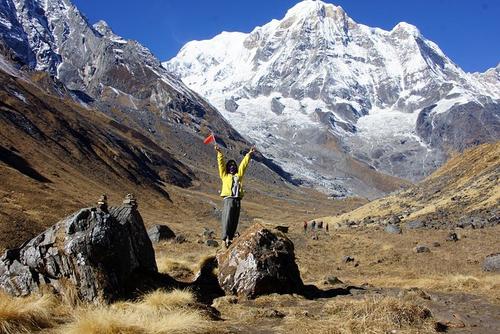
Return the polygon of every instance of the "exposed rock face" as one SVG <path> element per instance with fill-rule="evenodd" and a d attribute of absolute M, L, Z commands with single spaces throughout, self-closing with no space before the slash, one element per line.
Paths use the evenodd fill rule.
<path fill-rule="evenodd" d="M 500 272 L 500 253 L 495 253 L 497 254 L 492 254 L 487 256 L 483 264 L 483 269 L 484 271 L 493 272 Z"/>
<path fill-rule="evenodd" d="M 176 237 L 175 233 L 167 226 L 165 225 L 161 225 L 157 224 L 148 229 L 147 233 L 149 237 L 153 243 L 157 243 L 163 240 L 167 240 L 172 239 Z"/>
<path fill-rule="evenodd" d="M 108 302 L 124 296 L 133 290 L 140 276 L 158 272 L 153 248 L 140 215 L 135 206 L 127 205 L 119 207 L 111 207 L 108 213 L 95 208 L 85 208 L 65 218 L 19 248 L 7 250 L 0 260 L 0 287 L 14 295 L 26 295 L 39 290 L 41 286 L 48 285 L 56 291 L 61 292 L 68 288 L 75 288 L 80 298 L 88 302 L 103 301 Z"/>
<path fill-rule="evenodd" d="M 392 234 L 401 234 L 402 232 L 401 228 L 399 226 L 395 225 L 387 225 L 384 230 L 385 230 L 385 232 Z"/>
<path fill-rule="evenodd" d="M 219 269 L 218 280 L 223 290 L 228 294 L 234 294 L 242 297 L 253 298 L 259 295 L 274 293 L 290 293 L 299 292 L 303 286 L 298 267 L 295 261 L 294 248 L 293 243 L 282 233 L 276 230 L 272 230 L 260 224 L 255 224 L 246 230 L 229 249 L 216 255 Z"/>
<path fill-rule="evenodd" d="M 282 114 L 285 107 L 279 100 L 278 98 L 273 98 L 271 101 L 271 109 L 276 115 L 280 115 Z"/>
<path fill-rule="evenodd" d="M 236 112 L 239 106 L 236 101 L 232 98 L 230 99 L 226 99 L 225 102 L 225 109 L 230 112 Z"/>
<path fill-rule="evenodd" d="M 420 137 L 433 147 L 443 147 L 447 146 L 460 151 L 483 142 L 494 142 L 500 138 L 500 102 L 483 97 L 481 102 L 470 102 L 453 106 L 448 110 L 444 112 L 432 112 L 436 108 L 436 104 L 423 109 L 419 114 L 416 125 L 416 131 Z M 439 131 L 434 129 L 439 127 Z"/>

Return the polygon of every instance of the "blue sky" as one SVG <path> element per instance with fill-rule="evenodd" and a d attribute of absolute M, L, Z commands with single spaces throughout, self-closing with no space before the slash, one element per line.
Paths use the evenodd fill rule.
<path fill-rule="evenodd" d="M 160 60 L 167 60 L 174 56 L 187 41 L 211 38 L 222 31 L 236 31 L 249 32 L 256 26 L 264 24 L 274 18 L 282 18 L 288 9 L 298 2 L 297 0 L 115 0 L 72 0 L 75 4 L 87 17 L 92 24 L 103 18 L 116 33 L 128 39 L 135 39 L 150 49 Z M 482 71 L 495 66 L 500 62 L 500 0 L 339 0 L 335 1 L 325 0 L 343 7 L 351 18 L 360 23 L 389 30 L 401 20 L 416 25 L 425 37 L 437 43 L 452 60 L 467 72 Z"/>

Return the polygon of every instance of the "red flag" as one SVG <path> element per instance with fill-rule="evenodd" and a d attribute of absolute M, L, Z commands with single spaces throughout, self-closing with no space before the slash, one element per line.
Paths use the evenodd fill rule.
<path fill-rule="evenodd" d="M 207 138 L 204 139 L 204 144 L 211 144 L 209 143 L 215 142 L 215 138 L 214 134 L 210 134 Z"/>

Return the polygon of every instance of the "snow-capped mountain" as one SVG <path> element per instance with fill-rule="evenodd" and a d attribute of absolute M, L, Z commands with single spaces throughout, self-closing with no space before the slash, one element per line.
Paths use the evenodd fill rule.
<path fill-rule="evenodd" d="M 413 180 L 419 180 L 442 163 L 450 150 L 460 150 L 469 145 L 500 138 L 500 85 L 498 79 L 498 68 L 484 74 L 467 74 L 452 62 L 435 43 L 425 38 L 415 26 L 402 22 L 389 31 L 360 24 L 351 19 L 341 7 L 315 0 L 305 0 L 290 9 L 281 20 L 274 20 L 248 33 L 224 32 L 210 40 L 189 42 L 180 51 L 177 56 L 164 64 L 166 68 L 181 78 L 185 84 L 208 99 L 238 131 L 252 140 L 267 154 L 284 164 L 287 170 L 331 191 L 356 192 L 352 182 L 352 166 L 347 161 L 349 155 L 383 172 Z"/>
<path fill-rule="evenodd" d="M 224 120 L 217 111 L 179 80 L 172 76 L 162 67 L 160 62 L 151 52 L 136 41 L 126 40 L 116 35 L 103 20 L 92 26 L 70 0 L 0 0 L 0 37 L 7 46 L 11 48 L 18 58 L 31 69 L 48 72 L 62 82 L 84 104 L 91 104 L 119 120 L 129 116 L 140 131 L 144 129 L 155 136 L 161 133 L 161 122 L 183 124 L 197 131 L 204 126 L 218 128 L 225 135 L 241 138 Z"/>
<path fill-rule="evenodd" d="M 202 138 L 211 131 L 216 132 L 221 145 L 231 148 L 233 158 L 251 144 L 237 132 L 212 105 L 168 72 L 148 49 L 135 41 L 125 39 L 115 34 L 103 20 L 92 26 L 79 10 L 68 0 L 0 0 L 0 48 L 6 47 L 11 58 L 25 72 L 34 70 L 48 72 L 61 87 L 61 91 L 69 91 L 73 99 L 87 109 L 106 113 L 111 123 L 122 131 L 128 127 L 134 130 L 134 135 L 167 151 L 186 164 L 201 170 L 213 160 L 213 152 L 203 145 Z M 258 153 L 255 158 L 260 163 L 256 165 L 259 179 L 273 182 L 285 180 L 296 183 L 277 163 Z M 0 58 L 0 68 L 4 63 Z"/>

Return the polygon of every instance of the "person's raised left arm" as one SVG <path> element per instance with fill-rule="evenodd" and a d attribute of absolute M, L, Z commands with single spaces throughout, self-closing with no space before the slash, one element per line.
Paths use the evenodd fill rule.
<path fill-rule="evenodd" d="M 249 151 L 245 156 L 241 162 L 238 168 L 238 175 L 240 178 L 244 178 L 243 177 L 249 164 L 250 160 L 252 156 L 255 151 L 255 147 L 252 147 Z"/>

